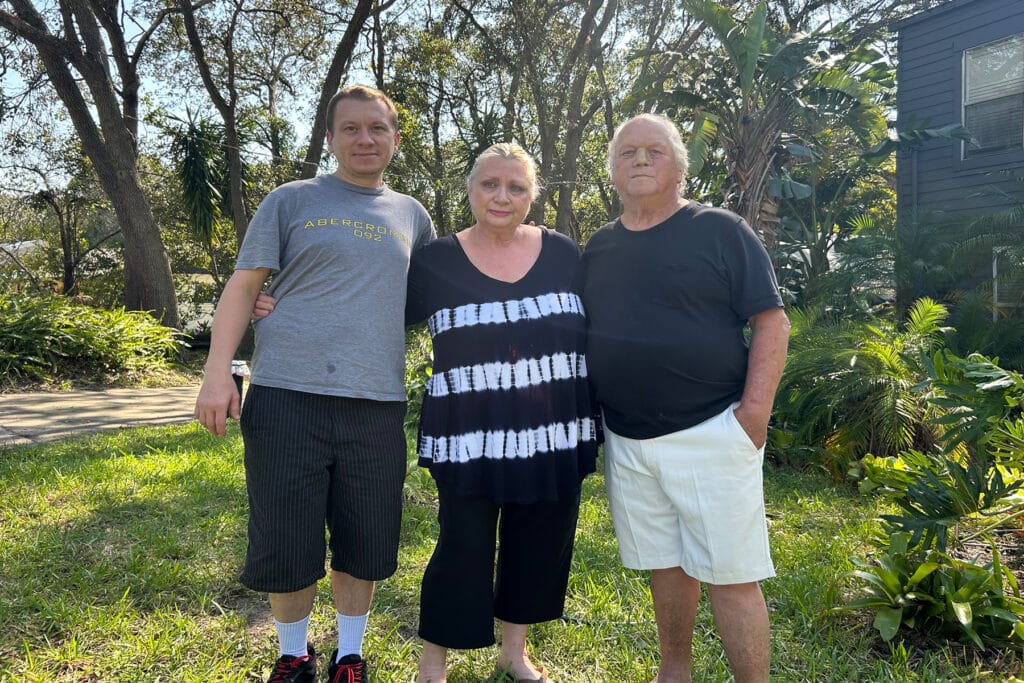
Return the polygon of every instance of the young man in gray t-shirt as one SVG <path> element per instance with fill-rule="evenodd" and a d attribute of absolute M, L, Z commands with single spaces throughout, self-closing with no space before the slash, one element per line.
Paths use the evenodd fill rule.
<path fill-rule="evenodd" d="M 338 624 L 338 648 L 329 662 L 329 681 L 366 680 L 362 643 L 375 583 L 396 571 L 405 462 L 404 315 L 407 271 L 411 252 L 434 238 L 428 212 L 414 199 L 386 188 L 382 177 L 399 144 L 396 108 L 384 93 L 361 85 L 340 91 L 328 106 L 326 140 L 339 165 L 334 174 L 285 184 L 267 195 L 250 224 L 233 274 L 223 292 L 214 319 L 211 347 L 194 414 L 211 433 L 224 435 L 226 417 L 241 417 L 249 508 L 249 542 L 241 579 L 247 587 L 268 593 L 281 651 L 270 679 L 312 683 L 316 678 L 316 653 L 307 643 L 308 621 L 326 556 L 325 523 L 330 531 L 331 583 Z M 276 299 L 274 314 L 256 323 L 252 375 L 243 411 L 230 371 L 231 361 L 248 323 L 256 299 L 271 274 L 270 291 Z"/>

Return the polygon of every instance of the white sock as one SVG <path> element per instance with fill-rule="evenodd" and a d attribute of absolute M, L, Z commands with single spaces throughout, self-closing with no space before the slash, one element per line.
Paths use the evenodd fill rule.
<path fill-rule="evenodd" d="M 279 641 L 280 656 L 290 655 L 300 657 L 308 654 L 307 647 L 309 614 L 304 619 L 289 623 L 283 623 L 274 618 L 274 623 Z"/>
<path fill-rule="evenodd" d="M 362 657 L 362 644 L 370 612 L 361 616 L 348 616 L 336 611 L 338 638 L 338 659 L 350 654 L 355 654 Z"/>

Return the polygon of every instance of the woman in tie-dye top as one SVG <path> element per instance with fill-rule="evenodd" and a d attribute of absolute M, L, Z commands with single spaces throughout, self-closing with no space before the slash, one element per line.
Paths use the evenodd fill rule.
<path fill-rule="evenodd" d="M 423 402 L 419 439 L 419 463 L 429 469 L 438 486 L 440 535 L 423 578 L 419 634 L 424 641 L 418 681 L 444 682 L 446 649 L 487 647 L 493 643 L 493 618 L 502 621 L 502 646 L 497 665 L 518 681 L 547 681 L 543 667 L 534 666 L 525 652 L 527 625 L 562 616 L 583 476 L 594 470 L 600 425 L 590 401 L 585 354 L 586 321 L 579 295 L 579 248 L 560 233 L 521 224 L 538 192 L 535 162 L 516 144 L 493 145 L 478 158 L 466 182 L 476 225 L 435 241 L 416 253 L 410 266 L 407 323 L 426 320 L 433 342 L 433 369 Z"/>

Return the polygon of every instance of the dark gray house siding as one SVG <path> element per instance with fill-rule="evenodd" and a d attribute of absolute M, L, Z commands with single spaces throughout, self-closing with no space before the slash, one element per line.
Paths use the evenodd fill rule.
<path fill-rule="evenodd" d="M 964 123 L 964 66 L 965 52 L 994 42 L 1024 34 L 1024 0 L 954 0 L 898 23 L 897 106 L 897 129 L 904 130 L 911 124 L 937 127 L 949 123 Z M 914 150 L 897 154 L 897 213 L 901 222 L 925 219 L 994 213 L 1024 202 L 1024 148 L 1007 149 L 981 153 L 973 152 L 966 159 L 960 141 L 932 141 Z"/>

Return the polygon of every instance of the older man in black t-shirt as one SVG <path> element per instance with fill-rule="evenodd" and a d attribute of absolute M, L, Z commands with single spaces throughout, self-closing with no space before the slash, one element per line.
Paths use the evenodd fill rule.
<path fill-rule="evenodd" d="M 662 116 L 643 114 L 621 125 L 609 146 L 609 172 L 623 203 L 623 215 L 597 232 L 584 250 L 584 302 L 589 318 L 588 362 L 592 381 L 604 412 L 606 473 L 609 499 L 623 563 L 630 568 L 651 570 L 651 586 L 662 654 L 657 683 L 689 682 L 692 638 L 701 582 L 707 585 L 715 621 L 737 682 L 769 680 L 769 619 L 758 581 L 774 575 L 765 522 L 761 470 L 769 416 L 785 360 L 789 327 L 767 252 L 749 226 L 736 214 L 687 201 L 681 195 L 687 160 L 675 123 Z M 743 332 L 750 325 L 749 345 Z"/>

